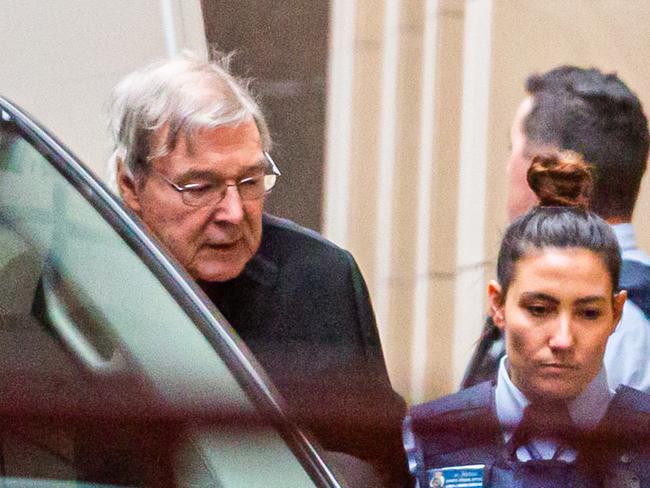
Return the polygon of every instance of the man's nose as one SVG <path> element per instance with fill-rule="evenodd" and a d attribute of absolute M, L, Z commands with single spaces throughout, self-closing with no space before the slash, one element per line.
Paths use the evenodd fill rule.
<path fill-rule="evenodd" d="M 224 190 L 224 194 L 215 211 L 215 218 L 222 221 L 227 221 L 236 224 L 241 223 L 244 217 L 243 202 L 236 185 L 228 185 Z"/>
<path fill-rule="evenodd" d="M 568 315 L 561 315 L 554 325 L 554 329 L 549 340 L 549 345 L 552 349 L 561 350 L 567 350 L 574 346 L 574 338 L 571 321 L 571 317 Z"/>

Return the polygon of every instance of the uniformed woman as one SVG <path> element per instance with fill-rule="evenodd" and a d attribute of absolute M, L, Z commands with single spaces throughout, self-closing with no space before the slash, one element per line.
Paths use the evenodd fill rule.
<path fill-rule="evenodd" d="M 614 392 L 609 389 L 602 359 L 607 341 L 620 318 L 627 293 L 618 289 L 620 255 L 616 238 L 606 222 L 586 209 L 591 187 L 591 174 L 588 166 L 577 155 L 565 152 L 536 156 L 528 172 L 528 182 L 541 203 L 509 226 L 502 241 L 497 267 L 497 280 L 488 284 L 489 301 L 495 322 L 505 335 L 507 356 L 501 361 L 496 383 L 485 383 L 412 408 L 404 424 L 404 438 L 411 469 L 419 487 L 594 487 L 599 486 L 650 487 L 650 396 L 622 385 Z"/>

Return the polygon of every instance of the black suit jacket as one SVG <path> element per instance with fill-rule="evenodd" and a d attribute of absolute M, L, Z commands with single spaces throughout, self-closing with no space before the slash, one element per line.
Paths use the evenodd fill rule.
<path fill-rule="evenodd" d="M 199 283 L 254 354 L 285 398 L 299 422 L 308 427 L 326 449 L 350 454 L 369 461 L 376 466 L 392 486 L 403 486 L 406 471 L 400 431 L 401 421 L 405 412 L 405 403 L 392 389 L 385 365 L 378 332 L 366 285 L 351 254 L 326 240 L 318 234 L 289 221 L 264 215 L 261 247 L 238 278 L 222 283 Z"/>

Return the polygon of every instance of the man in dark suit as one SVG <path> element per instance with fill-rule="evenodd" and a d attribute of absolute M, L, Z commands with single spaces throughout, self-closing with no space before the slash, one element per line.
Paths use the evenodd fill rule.
<path fill-rule="evenodd" d="M 308 426 L 327 450 L 346 453 L 373 463 L 390 486 L 402 486 L 406 467 L 400 439 L 400 423 L 406 406 L 390 385 L 366 285 L 352 256 L 315 233 L 290 222 L 264 214 L 264 196 L 272 189 L 280 172 L 269 154 L 271 141 L 263 114 L 244 84 L 232 76 L 223 62 L 210 63 L 185 55 L 131 73 L 114 90 L 110 105 L 115 148 L 112 159 L 116 184 L 124 201 L 188 271 L 248 345 L 286 399 L 293 413 L 303 425 Z"/>

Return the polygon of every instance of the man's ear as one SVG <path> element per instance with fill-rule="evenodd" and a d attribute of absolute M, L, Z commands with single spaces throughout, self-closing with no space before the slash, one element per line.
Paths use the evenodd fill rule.
<path fill-rule="evenodd" d="M 614 332 L 622 316 L 623 311 L 625 302 L 627 298 L 627 290 L 622 290 L 614 295 L 613 300 L 613 324 L 612 329 L 610 333 Z"/>
<path fill-rule="evenodd" d="M 503 330 L 505 323 L 505 314 L 504 307 L 505 297 L 502 296 L 502 289 L 500 284 L 494 280 L 490 280 L 487 289 L 490 309 L 490 313 L 495 324 L 500 330 Z"/>
<path fill-rule="evenodd" d="M 136 182 L 126 169 L 124 164 L 122 161 L 118 161 L 117 166 L 117 173 L 116 177 L 118 190 L 125 204 L 137 214 L 140 215 L 141 207 L 139 199 L 139 194 Z"/>

